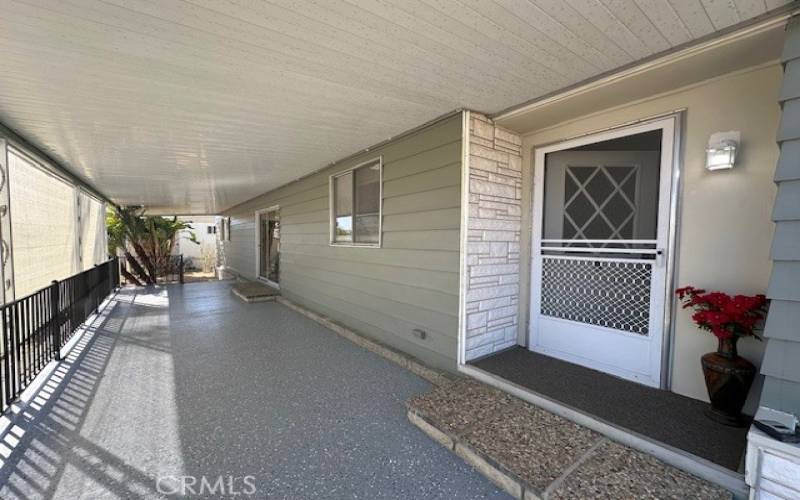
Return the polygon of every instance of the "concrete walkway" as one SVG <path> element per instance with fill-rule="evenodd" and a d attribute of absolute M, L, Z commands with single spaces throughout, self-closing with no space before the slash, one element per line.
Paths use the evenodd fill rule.
<path fill-rule="evenodd" d="M 29 402 L 3 421 L 0 448 L 0 499 L 201 498 L 504 498 L 505 494 L 407 421 L 404 401 L 431 388 L 427 382 L 342 338 L 279 303 L 244 304 L 229 292 L 230 282 L 173 285 L 157 290 L 123 289 Z"/>

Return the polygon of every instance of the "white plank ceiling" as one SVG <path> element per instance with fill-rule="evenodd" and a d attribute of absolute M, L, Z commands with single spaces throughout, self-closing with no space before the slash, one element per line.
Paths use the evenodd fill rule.
<path fill-rule="evenodd" d="M 313 1 L 257 0 L 0 0 L 0 120 L 119 204 L 144 204 L 159 212 L 214 213 L 286 183 L 338 159 L 459 107 L 495 112 L 759 16 L 788 2 L 781 0 L 324 0 Z"/>

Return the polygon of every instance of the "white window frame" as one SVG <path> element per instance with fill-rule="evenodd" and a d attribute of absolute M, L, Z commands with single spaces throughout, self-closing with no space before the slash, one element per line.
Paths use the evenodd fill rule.
<path fill-rule="evenodd" d="M 371 248 L 381 248 L 383 237 L 382 224 L 383 220 L 382 216 L 383 204 L 383 157 L 379 156 L 360 163 L 350 168 L 337 172 L 329 177 L 329 246 Z M 353 186 L 352 200 L 353 238 L 355 240 L 355 205 L 356 201 L 355 192 L 355 176 L 354 171 L 367 166 L 377 163 L 379 167 L 379 202 L 378 225 L 378 239 L 377 243 L 361 243 L 354 241 L 349 242 L 335 241 L 335 210 L 334 187 L 334 179 L 352 172 Z"/>

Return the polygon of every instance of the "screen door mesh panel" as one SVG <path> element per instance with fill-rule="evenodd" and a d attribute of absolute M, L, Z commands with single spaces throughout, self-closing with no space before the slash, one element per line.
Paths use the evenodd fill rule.
<path fill-rule="evenodd" d="M 595 261 L 567 259 L 556 257 L 542 257 L 541 315 L 606 327 L 648 336 L 652 264 L 647 262 L 637 263 L 599 260 Z"/>

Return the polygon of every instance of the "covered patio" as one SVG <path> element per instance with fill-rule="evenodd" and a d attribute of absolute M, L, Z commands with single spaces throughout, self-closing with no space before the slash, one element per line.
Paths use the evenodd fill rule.
<path fill-rule="evenodd" d="M 506 494 L 407 422 L 404 402 L 412 396 L 430 389 L 430 383 L 352 343 L 279 303 L 245 304 L 230 293 L 231 282 L 209 282 L 145 289 L 129 287 L 112 296 L 56 369 L 42 378 L 38 390 L 31 390 L 3 422 L 0 495 L 3 499 L 230 497 L 250 491 L 256 498 L 504 498 Z"/>
<path fill-rule="evenodd" d="M 800 407 L 800 114 L 800 0 L 634 0 L 483 2 L 455 0 L 294 2 L 107 0 L 1 2 L 0 41 L 5 49 L 0 89 L 0 498 L 487 498 L 581 498 L 608 497 L 754 497 L 783 489 L 800 498 L 800 447 L 777 447 L 755 428 L 727 428 L 706 418 L 707 405 L 736 425 L 764 419 L 766 408 L 793 430 Z M 184 261 L 163 226 L 205 216 L 203 267 L 237 282 L 184 283 Z M 681 306 L 675 292 L 689 286 L 728 298 Z M 182 285 L 158 285 L 174 273 Z"/>

